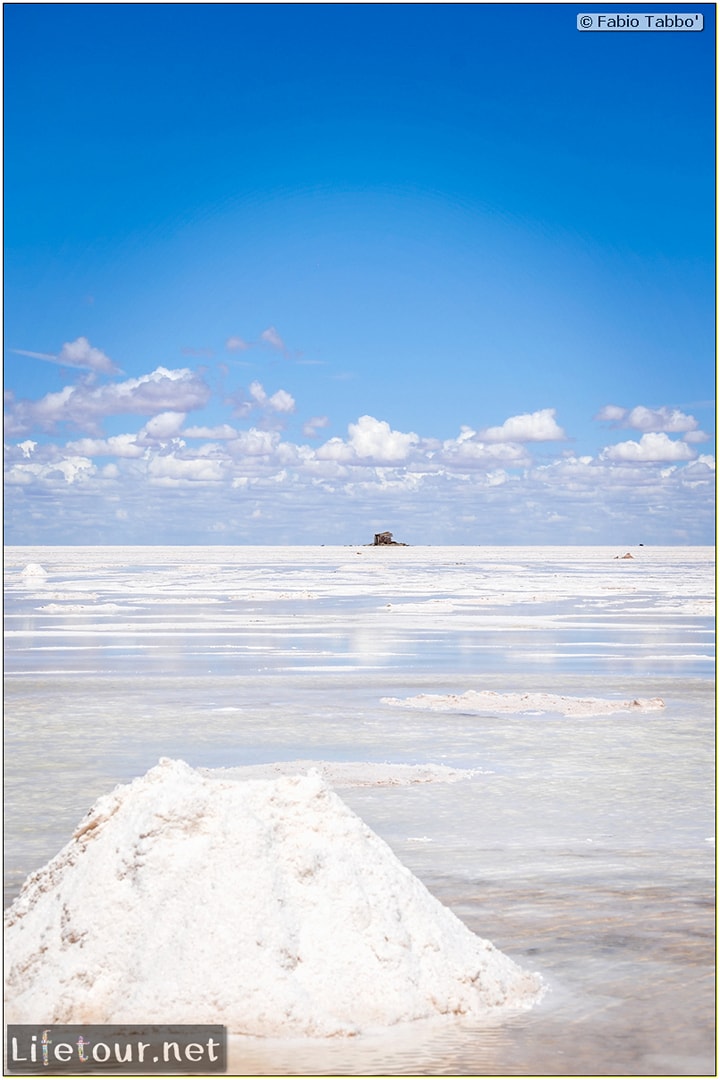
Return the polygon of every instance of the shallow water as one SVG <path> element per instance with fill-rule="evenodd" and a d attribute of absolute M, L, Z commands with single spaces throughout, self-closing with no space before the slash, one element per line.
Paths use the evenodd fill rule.
<path fill-rule="evenodd" d="M 421 879 L 473 929 L 546 979 L 550 989 L 540 1006 L 515 1018 L 481 1027 L 446 1021 L 329 1043 L 231 1039 L 231 1066 L 242 1073 L 338 1073 L 706 1075 L 713 1074 L 713 918 L 714 552 L 709 549 L 633 549 L 633 560 L 616 560 L 625 550 L 602 548 L 7 548 L 6 557 L 6 901 L 12 900 L 25 876 L 57 852 L 96 797 L 169 755 L 207 768 L 299 759 L 440 764 L 479 771 L 461 782 L 338 788 L 341 795 Z M 582 717 L 451 713 L 392 706 L 381 698 L 462 693 L 469 689 L 627 699 L 663 697 L 661 712 Z"/>

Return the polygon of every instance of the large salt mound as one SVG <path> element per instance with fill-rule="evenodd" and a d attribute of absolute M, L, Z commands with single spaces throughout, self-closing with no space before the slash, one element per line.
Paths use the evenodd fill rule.
<path fill-rule="evenodd" d="M 499 1009 L 527 1007 L 539 996 L 543 983 L 471 931 L 403 866 L 388 847 L 315 774 L 242 782 L 206 778 L 184 763 L 164 759 L 146 775 L 100 799 L 58 856 L 29 878 L 6 917 L 7 1023 L 220 1023 L 234 1033 L 271 1036 L 338 1036 L 441 1014 L 486 1015 Z"/>

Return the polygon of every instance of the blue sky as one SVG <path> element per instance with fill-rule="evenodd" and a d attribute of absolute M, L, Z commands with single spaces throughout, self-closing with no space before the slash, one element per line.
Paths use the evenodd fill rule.
<path fill-rule="evenodd" d="M 575 28 L 578 11 L 676 11 L 683 5 L 433 4 L 5 4 L 5 537 L 8 543 L 358 543 L 383 528 L 414 544 L 712 543 L 714 520 L 714 6 L 695 5 L 705 16 L 704 32 L 582 33 Z"/>

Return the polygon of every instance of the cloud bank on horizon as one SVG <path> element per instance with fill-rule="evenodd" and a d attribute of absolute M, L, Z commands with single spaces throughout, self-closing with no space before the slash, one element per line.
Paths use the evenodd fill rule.
<path fill-rule="evenodd" d="M 7 11 L 8 58 L 5 421 L 6 542 L 11 543 L 356 543 L 385 528 L 411 543 L 712 543 L 714 524 L 713 389 L 714 385 L 713 60 L 708 34 L 580 35 L 562 5 L 498 6 L 355 5 L 269 12 L 262 6 L 15 6 Z M 58 76 L 63 41 L 81 43 L 92 70 L 98 41 L 114 42 L 101 80 Z M 277 63 L 270 72 L 249 46 L 265 41 L 272 21 Z M 28 166 L 38 145 L 58 164 L 53 178 Z M 202 104 L 181 77 L 183 56 L 204 84 Z M 246 65 L 230 67 L 233 40 L 245 41 Z M 21 59 L 31 40 L 39 60 L 32 78 Z M 158 49 L 172 25 L 175 61 Z M 683 76 L 667 87 L 667 63 Z"/>
<path fill-rule="evenodd" d="M 14 440 L 6 444 L 6 483 L 10 505 L 29 507 L 39 494 L 52 504 L 70 542 L 84 542 L 88 530 L 108 543 L 125 533 L 129 542 L 168 542 L 181 537 L 190 542 L 351 542 L 366 539 L 377 524 L 390 523 L 417 542 L 562 542 L 556 530 L 564 529 L 574 542 L 611 542 L 612 535 L 652 536 L 654 515 L 660 522 L 665 542 L 700 542 L 706 538 L 691 517 L 711 507 L 715 459 L 698 445 L 709 439 L 693 416 L 669 407 L 604 405 L 595 419 L 642 432 L 638 440 L 605 441 L 609 432 L 599 426 L 599 450 L 594 454 L 579 454 L 552 407 L 508 417 L 500 424 L 477 429 L 464 424 L 453 438 L 395 429 L 384 419 L 365 414 L 350 422 L 344 435 L 321 438 L 328 418 L 308 417 L 302 428 L 303 440 L 289 437 L 284 429 L 297 407 L 293 396 L 281 386 L 270 394 L 257 379 L 222 400 L 229 419 L 218 425 L 200 423 L 215 396 L 204 372 L 159 367 L 145 375 L 120 381 L 72 383 L 33 402 L 6 397 L 6 425 Z M 51 542 L 53 534 L 16 522 L 16 543 L 22 530 L 38 542 Z M 120 417 L 129 430 L 103 437 L 103 422 Z M 686 520 L 672 520 L 682 510 Z"/>

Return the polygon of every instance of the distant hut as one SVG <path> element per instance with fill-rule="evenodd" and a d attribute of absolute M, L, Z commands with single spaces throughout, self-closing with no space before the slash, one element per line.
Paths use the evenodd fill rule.
<path fill-rule="evenodd" d="M 409 546 L 406 544 L 392 540 L 392 532 L 386 531 L 374 535 L 374 541 L 373 546 Z"/>

